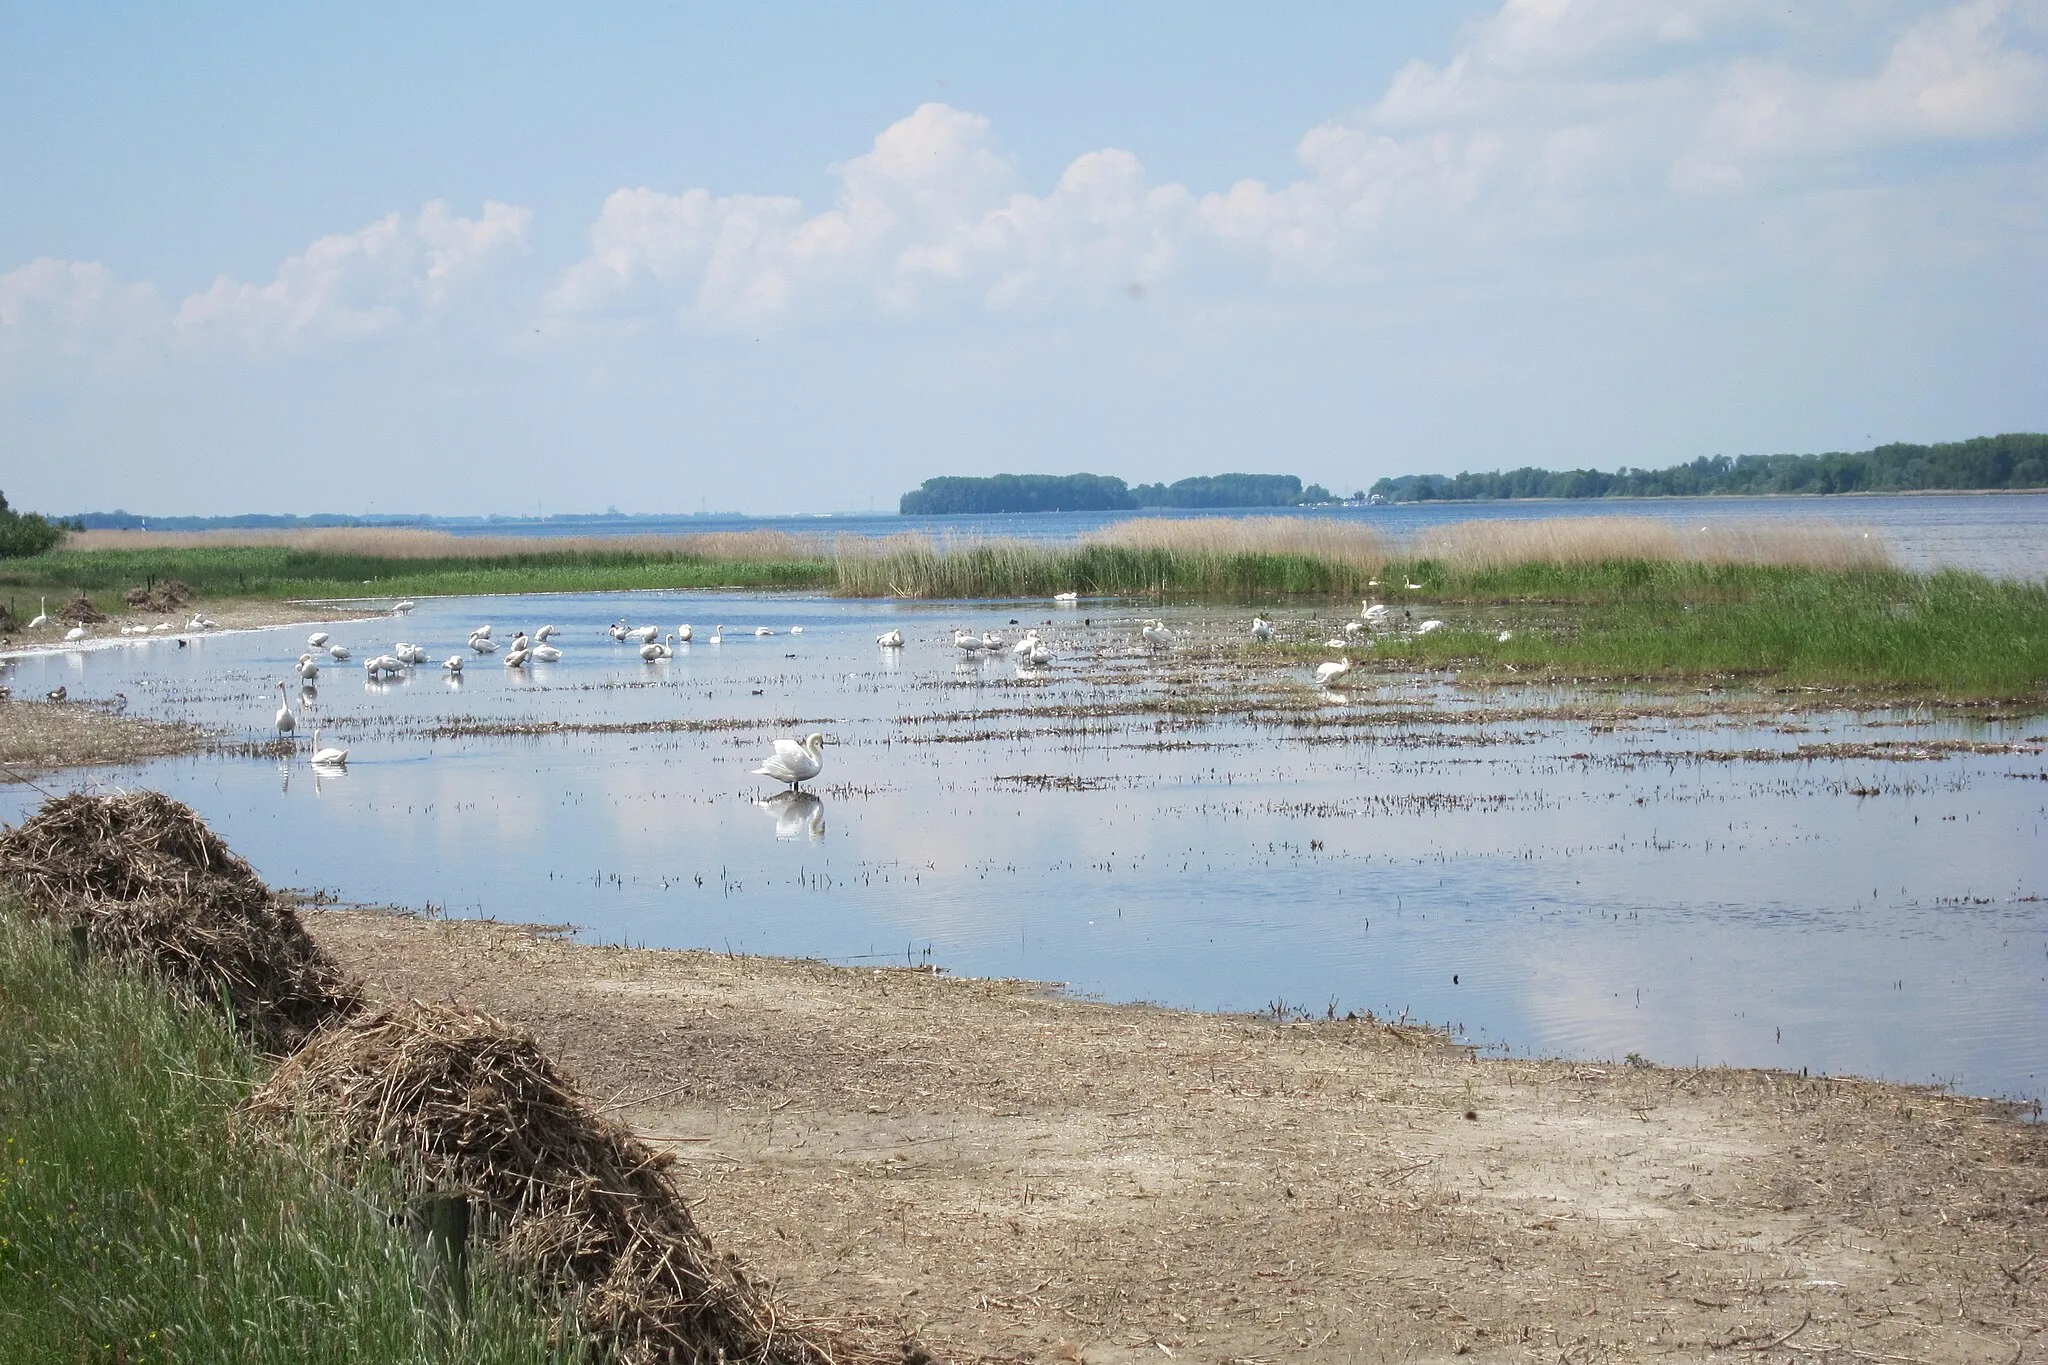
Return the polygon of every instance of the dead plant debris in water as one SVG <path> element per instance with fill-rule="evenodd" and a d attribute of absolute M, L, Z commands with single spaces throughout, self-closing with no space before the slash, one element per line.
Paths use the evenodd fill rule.
<path fill-rule="evenodd" d="M 254 1112 L 280 1118 L 303 1116 L 331 1134 L 342 1151 L 358 1156 L 374 1154 L 414 1170 L 434 1189 L 464 1191 L 497 1233 L 501 1254 L 557 1291 L 579 1296 L 584 1323 L 628 1362 L 719 1361 L 812 1365 L 889 1357 L 836 1344 L 816 1326 L 785 1322 L 767 1290 L 709 1244 L 666 1172 L 672 1158 L 656 1155 L 627 1130 L 596 1115 L 528 1036 L 486 1015 L 415 1002 L 356 1016 L 323 1031 L 281 1066 L 255 1101 Z"/>
<path fill-rule="evenodd" d="M 320 1025 L 358 1007 L 357 992 L 306 933 L 294 909 L 271 891 L 187 806 L 156 792 L 110 796 L 72 795 L 51 799 L 29 820 L 0 834 L 0 877 L 34 913 L 86 928 L 89 942 L 98 950 L 141 959 L 203 1001 L 225 1004 L 237 1025 L 269 1052 L 288 1052 Z"/>

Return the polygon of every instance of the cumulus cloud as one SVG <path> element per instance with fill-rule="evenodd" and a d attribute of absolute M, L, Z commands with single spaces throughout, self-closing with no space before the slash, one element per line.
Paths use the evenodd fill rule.
<path fill-rule="evenodd" d="M 1760 0 L 1507 0 L 1443 63 L 1411 62 L 1363 113 L 1310 130 L 1296 149 L 1301 176 L 1277 185 L 1249 179 L 1209 193 L 1150 181 L 1133 153 L 1110 148 L 1080 156 L 1045 194 L 1027 192 L 981 116 L 932 103 L 882 132 L 869 152 L 839 167 L 836 203 L 814 214 L 793 198 L 640 188 L 615 192 L 590 230 L 591 254 L 564 274 L 548 303 L 560 315 L 672 311 L 691 324 L 736 325 L 864 307 L 895 314 L 951 299 L 1001 311 L 1056 300 L 1095 301 L 1187 274 L 1192 261 L 1252 263 L 1280 286 L 1330 287 L 1380 277 L 1413 259 L 1445 260 L 1477 244 L 1569 238 L 1595 225 L 1682 209 L 1687 195 L 1881 184 L 1888 156 L 1913 143 L 1994 142 L 2037 133 L 2048 101 L 2047 67 L 2008 0 L 1866 9 L 1834 28 Z"/>
<path fill-rule="evenodd" d="M 152 285 L 122 283 L 104 263 L 40 258 L 0 276 L 0 352 L 14 353 L 33 345 L 68 359 L 100 354 L 127 346 L 161 331 L 168 316 Z"/>
<path fill-rule="evenodd" d="M 393 213 L 353 233 L 328 235 L 281 263 L 272 281 L 257 285 L 220 276 L 210 288 L 185 298 L 172 321 L 177 333 L 192 341 L 226 337 L 253 346 L 288 344 L 317 337 L 355 338 L 387 330 L 445 307 L 450 290 L 503 255 L 523 248 L 531 210 L 487 201 L 481 219 L 457 218 L 444 201 L 431 201 L 414 217 Z"/>

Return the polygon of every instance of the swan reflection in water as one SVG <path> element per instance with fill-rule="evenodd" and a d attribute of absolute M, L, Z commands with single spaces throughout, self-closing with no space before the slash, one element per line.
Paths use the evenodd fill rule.
<path fill-rule="evenodd" d="M 793 840 L 807 836 L 812 842 L 821 841 L 824 835 L 824 806 L 819 797 L 808 792 L 790 790 L 755 803 L 759 808 L 773 815 L 776 822 L 775 837 L 780 840 Z"/>

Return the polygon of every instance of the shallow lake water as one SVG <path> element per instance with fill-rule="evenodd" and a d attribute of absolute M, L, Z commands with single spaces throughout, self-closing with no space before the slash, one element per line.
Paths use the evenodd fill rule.
<path fill-rule="evenodd" d="M 2048 718 L 1973 720 L 1914 713 L 1737 713 L 1755 700 L 1698 695 L 1639 706 L 1624 695 L 1470 690 L 1441 675 L 1376 677 L 1347 692 L 1317 693 L 1304 671 L 1240 658 L 1244 612 L 1182 613 L 1183 642 L 1154 651 L 1139 640 L 1137 605 L 854 602 L 793 596 L 653 593 L 429 601 L 410 617 L 328 627 L 356 656 L 323 671 L 293 759 L 213 754 L 38 779 L 46 789 L 155 786 L 193 804 L 270 883 L 454 915 L 573 924 L 590 940 L 820 957 L 1059 981 L 1082 993 L 1205 1009 L 1364 1012 L 1450 1025 L 1474 1043 L 1518 1052 L 1866 1074 L 2039 1101 L 2048 1090 Z M 66 684 L 73 695 L 264 738 L 306 626 L 16 657 L 17 696 Z M 444 658 L 486 620 L 499 640 L 552 621 L 564 659 L 518 671 L 473 654 L 459 684 L 428 665 L 391 684 L 365 683 L 360 661 L 404 638 Z M 1058 657 L 1041 671 L 957 654 L 951 627 L 1018 635 L 1012 620 L 1042 625 Z M 826 735 L 825 770 L 802 799 L 751 773 L 776 736 Z M 697 629 L 673 660 L 649 665 L 602 630 L 616 617 Z M 351 752 L 346 772 L 317 775 L 305 760 L 314 723 Z M 0 787 L 0 818 L 19 821 L 42 796 L 21 784 Z M 908 637 L 901 651 L 874 642 L 891 625 Z"/>

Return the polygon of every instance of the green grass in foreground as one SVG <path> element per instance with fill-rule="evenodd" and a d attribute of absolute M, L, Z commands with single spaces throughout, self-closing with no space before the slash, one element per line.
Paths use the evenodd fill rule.
<path fill-rule="evenodd" d="M 346 1187 L 321 1171 L 310 1149 L 253 1131 L 235 1119 L 235 1107 L 256 1080 L 257 1060 L 211 1013 L 182 1006 L 157 982 L 98 963 L 80 972 L 46 927 L 18 920 L 0 906 L 0 1341 L 0 1360 L 26 1365 L 38 1362 L 549 1362 L 548 1327 L 487 1264 L 472 1266 L 472 1314 L 451 1328 L 423 1305 L 410 1235 L 364 1196 L 377 1190 Z"/>
<path fill-rule="evenodd" d="M 1495 628 L 1452 629 L 1377 645 L 1377 657 L 1554 672 L 1580 678 L 1755 678 L 1791 685 L 1871 688 L 1959 698 L 2039 698 L 2048 688 L 2048 585 L 1995 580 L 1963 572 L 1840 571 L 1657 564 L 1595 567 L 1576 577 L 1537 565 L 1466 585 L 1467 615 L 1513 632 L 1510 641 L 1498 642 Z"/>

